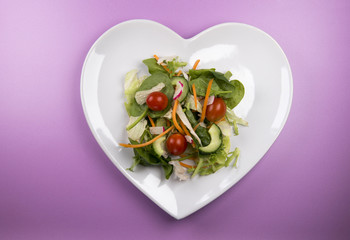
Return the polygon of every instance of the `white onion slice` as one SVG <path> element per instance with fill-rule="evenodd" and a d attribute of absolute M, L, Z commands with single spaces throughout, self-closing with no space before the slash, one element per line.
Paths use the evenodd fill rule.
<path fill-rule="evenodd" d="M 212 104 L 214 102 L 215 96 L 213 95 L 214 96 L 209 96 L 208 99 L 207 106 Z M 200 101 L 201 104 L 204 105 L 205 98 L 202 98 Z"/>
<path fill-rule="evenodd" d="M 168 112 L 162 117 L 164 117 L 170 120 L 172 117 L 172 108 L 170 108 Z"/>
<path fill-rule="evenodd" d="M 159 64 L 163 63 L 165 60 L 165 62 L 174 61 L 172 60 L 176 59 L 177 56 L 163 56 L 165 57 L 160 57 L 157 62 Z"/>
<path fill-rule="evenodd" d="M 164 127 L 150 127 L 150 133 L 153 135 L 157 135 L 163 133 L 165 131 Z"/>
<path fill-rule="evenodd" d="M 207 106 L 213 104 L 215 97 L 214 95 L 210 96 L 209 95 Z"/>
<path fill-rule="evenodd" d="M 187 80 L 189 80 L 189 77 L 185 71 L 181 71 L 183 72 L 183 77 Z"/>
<path fill-rule="evenodd" d="M 180 181 L 184 181 L 189 179 L 190 176 L 189 175 L 187 172 L 187 169 L 183 167 L 180 165 L 179 161 L 173 160 L 175 161 L 169 161 L 169 165 L 170 164 L 174 166 L 174 171 L 175 175 Z"/>
<path fill-rule="evenodd" d="M 193 140 L 191 136 L 185 135 L 185 138 L 188 143 L 192 144 L 193 142 Z"/>
<path fill-rule="evenodd" d="M 148 90 L 145 90 L 136 92 L 135 97 L 136 102 L 140 105 L 144 104 L 145 103 L 148 96 L 150 94 L 154 92 L 157 92 L 161 90 L 165 87 L 165 85 L 164 83 L 160 83 L 158 84 L 152 88 Z"/>
<path fill-rule="evenodd" d="M 201 141 L 200 139 L 195 132 L 192 127 L 190 123 L 182 109 L 181 104 L 179 104 L 176 110 L 176 112 L 180 119 L 184 124 L 190 132 L 192 136 L 194 136 L 198 141 L 201 146 Z"/>

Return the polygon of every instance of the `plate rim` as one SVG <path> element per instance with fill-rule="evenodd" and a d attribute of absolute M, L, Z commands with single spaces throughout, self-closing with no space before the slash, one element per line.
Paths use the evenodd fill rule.
<path fill-rule="evenodd" d="M 111 27 L 101 34 L 90 47 L 88 52 L 85 57 L 81 71 L 80 86 L 80 92 L 81 102 L 85 118 L 92 133 L 99 146 L 115 166 L 133 185 L 150 199 L 159 207 L 173 217 L 178 220 L 182 219 L 192 214 L 213 201 L 224 193 L 236 184 L 250 172 L 250 170 L 254 168 L 266 154 L 270 149 L 272 145 L 273 145 L 283 129 L 288 119 L 293 101 L 293 77 L 290 64 L 285 53 L 277 41 L 264 31 L 254 26 L 245 23 L 235 22 L 225 22 L 217 24 L 205 29 L 197 34 L 189 38 L 184 38 L 167 26 L 155 21 L 146 19 L 133 19 L 121 22 Z M 95 130 L 87 112 L 87 108 L 84 96 L 84 74 L 86 70 L 86 66 L 89 58 L 98 43 L 116 29 L 128 24 L 132 24 L 135 23 L 144 23 L 156 25 L 162 28 L 167 32 L 172 34 L 183 41 L 190 42 L 194 41 L 206 33 L 218 28 L 229 26 L 241 26 L 250 28 L 261 33 L 269 38 L 278 48 L 288 66 L 288 73 L 290 77 L 289 86 L 290 101 L 288 103 L 288 107 L 280 128 L 278 130 L 272 142 L 269 146 L 266 151 L 252 167 L 247 171 L 242 173 L 242 175 L 237 182 L 230 183 L 218 194 L 215 196 L 210 198 L 192 209 L 185 214 L 179 215 L 175 215 L 160 204 L 158 202 L 153 196 L 144 191 L 130 175 L 124 173 L 113 159 L 115 158 L 109 151 Z"/>

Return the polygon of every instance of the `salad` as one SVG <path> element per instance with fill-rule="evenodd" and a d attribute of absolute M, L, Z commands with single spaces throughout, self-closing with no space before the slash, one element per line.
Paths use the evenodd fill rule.
<path fill-rule="evenodd" d="M 243 84 L 238 80 L 230 80 L 232 73 L 228 71 L 224 73 L 219 72 L 214 69 L 198 69 L 199 59 L 191 68 L 177 56 L 161 57 L 155 56 L 142 61 L 148 68 L 149 76 L 137 77 L 137 70 L 133 70 L 127 73 L 125 79 L 125 108 L 130 118 L 126 128 L 129 140 L 129 144 L 119 143 L 120 146 L 134 149 L 134 162 L 128 170 L 132 171 L 138 165 L 163 167 L 166 180 L 174 173 L 179 180 L 186 180 L 197 175 L 208 175 L 232 164 L 235 168 L 240 151 L 237 147 L 230 152 L 230 138 L 232 134 L 238 135 L 238 124 L 248 126 L 247 122 L 235 114 L 233 110 L 241 101 L 245 92 Z"/>

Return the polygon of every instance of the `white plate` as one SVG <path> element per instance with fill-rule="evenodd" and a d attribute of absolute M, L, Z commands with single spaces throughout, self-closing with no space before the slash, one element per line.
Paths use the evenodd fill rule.
<path fill-rule="evenodd" d="M 268 35 L 259 29 L 245 24 L 235 23 L 226 23 L 209 28 L 191 39 L 184 39 L 170 29 L 156 22 L 145 20 L 133 20 L 116 25 L 103 34 L 92 46 L 87 56 L 82 70 L 81 83 L 81 98 L 86 118 L 92 132 L 100 146 L 119 170 L 140 190 L 174 218 L 181 219 L 196 211 L 218 197 L 241 179 L 245 174 L 251 170 L 267 151 L 275 140 L 283 127 L 288 116 L 292 100 L 292 77 L 288 60 L 279 45 Z M 214 68 L 223 72 L 230 70 L 233 74 L 232 79 L 238 79 L 245 85 L 246 93 L 241 103 L 235 108 L 237 114 L 245 118 L 249 123 L 249 127 L 240 127 L 240 135 L 232 138 L 231 147 L 239 147 L 241 151 L 238 170 L 231 167 L 222 169 L 214 174 L 203 177 L 197 177 L 190 181 L 180 182 L 173 178 L 165 180 L 162 168 L 137 166 L 134 173 L 126 170 L 133 162 L 133 151 L 118 146 L 119 142 L 127 143 L 127 135 L 125 129 L 128 119 L 124 106 L 124 95 L 123 90 L 125 74 L 130 70 L 136 68 L 140 70 L 140 74 L 147 72 L 142 60 L 153 56 L 154 53 L 160 56 L 178 55 L 192 66 L 197 58 L 201 60 L 198 68 Z"/>

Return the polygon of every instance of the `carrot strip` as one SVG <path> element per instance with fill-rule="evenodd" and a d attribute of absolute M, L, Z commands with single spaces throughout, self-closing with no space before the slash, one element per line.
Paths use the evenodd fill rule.
<path fill-rule="evenodd" d="M 163 64 L 159 64 L 168 72 L 171 73 L 171 72 L 167 67 L 167 66 Z"/>
<path fill-rule="evenodd" d="M 182 71 L 180 69 L 179 71 L 176 75 L 176 76 L 180 76 L 182 73 Z"/>
<path fill-rule="evenodd" d="M 183 122 L 181 120 L 179 121 L 182 128 L 187 136 L 191 137 L 190 133 L 189 132 Z M 194 140 L 191 145 L 194 147 L 195 147 L 195 145 Z"/>
<path fill-rule="evenodd" d="M 188 168 L 194 168 L 197 166 L 192 166 L 184 163 L 180 161 L 181 162 L 179 162 L 181 166 Z"/>
<path fill-rule="evenodd" d="M 193 154 L 188 155 L 182 154 L 179 156 L 182 158 L 178 159 L 174 159 L 177 161 L 182 161 L 188 159 L 195 161 L 194 162 L 199 158 L 194 157 Z"/>
<path fill-rule="evenodd" d="M 194 131 L 197 129 L 200 124 L 199 122 L 193 129 L 194 129 Z"/>
<path fill-rule="evenodd" d="M 149 141 L 145 143 L 133 145 L 131 144 L 127 144 L 119 143 L 120 146 L 128 148 L 138 148 L 146 146 L 151 144 L 161 137 L 168 133 L 169 132 L 175 127 L 173 126 L 172 126 L 165 131 Z"/>
<path fill-rule="evenodd" d="M 173 109 L 172 113 L 172 117 L 175 128 L 182 134 L 184 134 L 184 132 L 181 128 L 177 122 L 176 115 L 176 111 L 179 101 L 178 103 L 178 99 L 176 99 Z"/>
<path fill-rule="evenodd" d="M 211 79 L 208 84 L 207 90 L 206 93 L 204 102 L 203 107 L 202 114 L 200 120 L 200 122 L 203 122 L 206 114 L 206 110 L 209 96 L 212 84 L 214 79 Z"/>
<path fill-rule="evenodd" d="M 196 89 L 195 88 L 195 84 L 192 85 L 193 94 L 195 103 L 195 107 L 197 111 L 197 100 L 198 102 L 197 98 Z"/>
<path fill-rule="evenodd" d="M 225 116 L 223 117 L 219 120 L 214 123 L 216 124 L 220 122 L 225 120 Z"/>
<path fill-rule="evenodd" d="M 149 114 L 148 116 L 149 120 L 153 128 L 154 126 L 155 128 L 155 124 L 153 120 L 150 116 Z"/>
<path fill-rule="evenodd" d="M 200 59 L 199 59 L 197 60 L 196 61 L 194 65 L 193 66 L 194 71 L 197 67 L 200 61 Z"/>
<path fill-rule="evenodd" d="M 160 64 L 167 72 L 171 73 L 172 72 L 168 69 L 166 65 L 162 64 Z M 153 56 L 158 62 L 159 58 L 157 55 L 153 55 Z"/>

